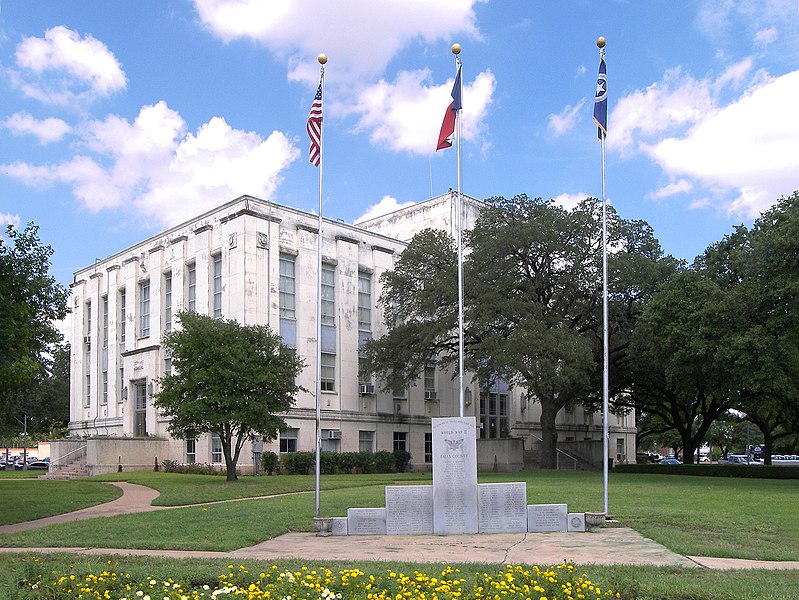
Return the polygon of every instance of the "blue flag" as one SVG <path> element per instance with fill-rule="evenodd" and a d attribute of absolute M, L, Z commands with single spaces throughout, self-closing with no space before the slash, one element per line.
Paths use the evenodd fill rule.
<path fill-rule="evenodd" d="M 607 136 L 607 93 L 606 70 L 606 66 L 603 55 L 600 60 L 595 97 L 593 119 L 598 127 L 597 136 L 601 140 Z"/>

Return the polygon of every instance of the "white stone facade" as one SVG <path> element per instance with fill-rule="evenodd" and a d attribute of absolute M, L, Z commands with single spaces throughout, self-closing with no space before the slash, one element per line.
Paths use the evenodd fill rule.
<path fill-rule="evenodd" d="M 152 405 L 159 378 L 171 368 L 160 342 L 180 310 L 188 309 L 249 324 L 268 325 L 296 349 L 307 364 L 297 382 L 311 392 L 301 392 L 285 419 L 290 429 L 262 449 L 277 451 L 314 450 L 317 334 L 317 216 L 246 195 L 76 272 L 72 286 L 70 429 L 71 435 L 119 438 L 154 436 L 167 440 L 158 459 L 205 463 L 223 462 L 212 439 L 204 436 L 193 442 L 170 439 L 166 421 Z M 379 382 L 358 379 L 358 347 L 365 338 L 383 336 L 385 329 L 379 303 L 381 273 L 390 270 L 413 234 L 429 226 L 454 232 L 453 203 L 450 193 L 355 226 L 325 218 L 323 229 L 323 299 L 323 387 L 320 397 L 323 450 L 350 451 L 407 449 L 412 455 L 412 468 L 428 468 L 432 459 L 431 417 L 458 415 L 457 379 L 438 369 L 420 378 L 417 385 L 397 395 L 380 391 Z M 485 437 L 522 436 L 528 449 L 536 442 L 538 427 L 537 404 L 525 405 L 518 390 L 498 389 L 481 404 L 475 381 L 468 381 L 466 415 L 477 415 Z M 601 416 L 593 423 L 577 409 L 561 416 L 563 441 L 601 440 Z M 635 421 L 631 418 L 611 424 L 611 457 L 619 438 L 627 456 L 634 457 Z M 464 228 L 470 228 L 479 212 L 479 202 L 464 197 Z M 254 463 L 251 448 L 245 450 L 239 464 L 245 472 Z M 126 462 L 121 455 L 106 463 Z"/>

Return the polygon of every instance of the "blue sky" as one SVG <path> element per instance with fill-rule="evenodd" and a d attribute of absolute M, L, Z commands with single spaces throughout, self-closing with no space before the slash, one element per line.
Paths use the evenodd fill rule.
<path fill-rule="evenodd" d="M 407 0 L 265 1 L 219 0 L 55 1 L 3 0 L 0 17 L 0 223 L 38 223 L 42 240 L 54 247 L 53 274 L 67 285 L 74 271 L 237 196 L 247 193 L 315 213 L 318 204 L 317 171 L 309 162 L 305 121 L 319 78 L 318 52 L 326 52 L 324 214 L 347 222 L 436 195 L 456 186 L 456 150 L 433 151 L 454 78 L 453 41 L 463 46 L 463 192 L 477 198 L 522 193 L 569 202 L 600 194 L 600 151 L 592 116 L 598 56 L 596 37 L 605 35 L 609 96 L 607 196 L 623 217 L 649 221 L 666 252 L 690 260 L 741 222 L 748 223 L 779 197 L 799 189 L 799 4 L 794 0 L 637 1 Z"/>

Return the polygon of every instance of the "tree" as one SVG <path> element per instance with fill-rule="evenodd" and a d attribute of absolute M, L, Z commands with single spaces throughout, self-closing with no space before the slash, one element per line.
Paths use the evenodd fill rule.
<path fill-rule="evenodd" d="M 6 231 L 8 242 L 0 238 L 0 399 L 7 403 L 9 394 L 32 382 L 35 378 L 46 371 L 46 354 L 62 337 L 53 322 L 66 317 L 68 290 L 49 275 L 50 258 L 53 253 L 52 248 L 41 243 L 38 237 L 38 226 L 31 223 L 22 232 L 9 225 Z"/>
<path fill-rule="evenodd" d="M 29 439 L 40 439 L 47 436 L 59 436 L 64 434 L 69 420 L 69 397 L 70 353 L 69 344 L 57 344 L 54 349 L 51 356 L 45 356 L 43 368 L 30 382 L 16 386 L 6 394 L 6 410 L 0 411 L 0 437 L 7 438 L 17 437 L 22 430 L 25 420 Z"/>
<path fill-rule="evenodd" d="M 590 198 L 570 212 L 549 202 L 520 195 L 512 199 L 492 198 L 481 212 L 474 229 L 465 236 L 468 253 L 464 265 L 466 367 L 479 375 L 484 387 L 497 377 L 526 390 L 529 397 L 541 403 L 542 466 L 555 469 L 557 436 L 555 421 L 558 411 L 566 405 L 591 400 L 601 363 L 601 208 Z M 452 239 L 444 232 L 428 230 L 416 235 L 391 272 L 384 273 L 382 297 L 389 334 L 364 346 L 368 370 L 381 376 L 388 389 L 400 389 L 413 383 L 430 360 L 447 365 L 457 360 L 457 261 Z M 662 259 L 659 246 L 644 223 L 621 220 L 611 208 L 608 219 L 618 304 L 614 312 L 619 325 L 614 331 L 619 356 L 624 353 L 628 336 L 622 323 L 632 318 L 641 300 L 637 296 L 650 288 L 649 282 L 630 284 L 635 279 L 634 264 L 645 273 L 644 263 Z"/>
<path fill-rule="evenodd" d="M 280 337 L 265 326 L 246 326 L 232 320 L 219 320 L 192 312 L 181 312 L 178 316 L 180 327 L 165 336 L 164 346 L 171 355 L 174 373 L 160 378 L 160 390 L 154 403 L 170 421 L 168 429 L 177 438 L 193 437 L 204 432 L 219 436 L 225 461 L 228 481 L 237 480 L 236 467 L 244 443 L 255 434 L 260 434 L 267 441 L 275 439 L 285 424 L 280 415 L 290 409 L 300 388 L 294 381 L 304 366 L 295 351 L 283 344 Z"/>

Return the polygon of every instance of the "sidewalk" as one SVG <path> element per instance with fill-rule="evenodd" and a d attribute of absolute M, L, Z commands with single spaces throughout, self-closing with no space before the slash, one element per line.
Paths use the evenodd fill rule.
<path fill-rule="evenodd" d="M 444 562 L 453 563 L 520 564 L 554 565 L 569 560 L 579 564 L 628 564 L 723 569 L 799 569 L 799 561 L 781 562 L 689 556 L 680 555 L 626 527 L 608 527 L 585 533 L 543 533 L 439 536 L 434 535 L 340 536 L 319 537 L 311 533 L 301 532 L 289 533 L 255 545 L 230 552 L 182 551 L 93 548 L 0 548 L 0 553 L 21 552 L 72 552 L 89 555 L 149 556 L 271 560 L 293 558 L 320 561 L 338 560 L 401 561 L 421 563 Z M 134 484 L 119 482 L 114 484 L 123 490 L 122 497 L 108 503 L 73 512 L 24 523 L 0 526 L 0 533 L 10 533 L 70 521 L 173 508 L 151 506 L 152 501 L 159 495 L 155 490 Z"/>

